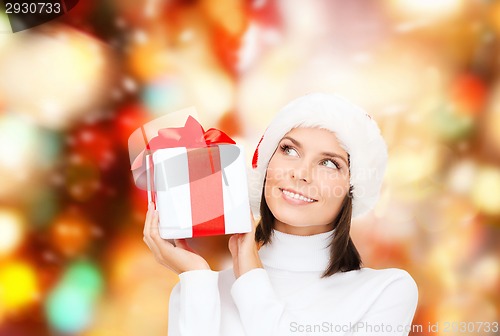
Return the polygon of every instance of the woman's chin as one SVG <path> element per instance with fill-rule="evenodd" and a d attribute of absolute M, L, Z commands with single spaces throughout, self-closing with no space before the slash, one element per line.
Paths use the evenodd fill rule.
<path fill-rule="evenodd" d="M 313 235 L 329 231 L 332 229 L 329 226 L 323 225 L 312 225 L 304 223 L 298 223 L 290 222 L 292 223 L 283 222 L 279 222 L 275 224 L 275 229 L 282 232 L 294 235 L 306 236 Z"/>
<path fill-rule="evenodd" d="M 310 219 L 306 218 L 302 218 L 302 216 L 291 216 L 290 214 L 286 214 L 288 215 L 274 217 L 277 219 L 277 220 L 285 225 L 292 227 L 302 228 L 305 227 L 310 226 Z"/>

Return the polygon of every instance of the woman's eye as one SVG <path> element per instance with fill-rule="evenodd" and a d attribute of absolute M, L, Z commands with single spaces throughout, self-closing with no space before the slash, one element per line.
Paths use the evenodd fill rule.
<path fill-rule="evenodd" d="M 282 145 L 281 148 L 282 152 L 286 154 L 287 155 L 298 156 L 298 155 L 297 151 L 293 148 L 287 145 Z M 296 154 L 293 154 L 294 153 Z"/>
<path fill-rule="evenodd" d="M 334 161 L 329 159 L 328 159 L 321 162 L 326 163 L 328 163 L 323 165 L 330 168 L 335 168 L 339 169 L 340 167 L 340 165 Z"/>

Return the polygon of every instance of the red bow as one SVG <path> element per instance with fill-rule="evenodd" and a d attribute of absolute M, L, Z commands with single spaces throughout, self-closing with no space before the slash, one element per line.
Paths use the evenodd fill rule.
<path fill-rule="evenodd" d="M 151 154 L 157 150 L 166 148 L 181 147 L 194 148 L 207 147 L 213 144 L 235 144 L 235 141 L 223 132 L 215 128 L 211 128 L 205 132 L 203 128 L 196 119 L 191 116 L 189 116 L 184 126 L 176 128 L 166 128 L 158 130 L 158 135 L 150 140 L 147 144 L 145 149 L 135 159 L 131 166 L 131 171 L 141 167 L 145 157 L 144 155 L 146 151 Z"/>

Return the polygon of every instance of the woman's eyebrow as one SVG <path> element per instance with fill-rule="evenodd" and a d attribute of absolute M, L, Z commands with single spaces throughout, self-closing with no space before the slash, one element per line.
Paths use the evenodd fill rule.
<path fill-rule="evenodd" d="M 301 148 L 302 148 L 301 144 L 296 140 L 288 136 L 285 136 L 281 139 L 284 140 L 282 139 L 287 139 L 289 140 L 298 147 Z"/>
<path fill-rule="evenodd" d="M 349 166 L 348 163 L 345 158 L 340 155 L 336 153 L 326 152 L 322 152 L 321 155 L 339 158 L 340 159 L 345 162 L 346 166 Z M 302 146 L 297 140 L 292 138 L 288 136 L 286 136 L 281 139 L 284 140 L 282 139 L 287 139 L 289 140 L 295 145 L 299 148 L 302 148 Z"/>

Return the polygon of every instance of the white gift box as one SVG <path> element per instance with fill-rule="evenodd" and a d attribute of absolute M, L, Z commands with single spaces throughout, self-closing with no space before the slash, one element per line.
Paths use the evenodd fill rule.
<path fill-rule="evenodd" d="M 154 152 L 151 160 L 150 155 L 146 156 L 148 195 L 149 202 L 154 201 L 159 212 L 159 224 L 160 236 L 165 239 L 184 238 L 213 235 L 241 233 L 250 232 L 252 227 L 248 193 L 248 185 L 244 157 L 244 150 L 241 145 L 231 144 L 219 144 L 221 145 L 198 148 L 179 147 L 160 149 Z M 199 168 L 200 162 L 211 169 L 207 171 L 206 167 Z"/>

